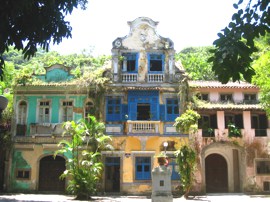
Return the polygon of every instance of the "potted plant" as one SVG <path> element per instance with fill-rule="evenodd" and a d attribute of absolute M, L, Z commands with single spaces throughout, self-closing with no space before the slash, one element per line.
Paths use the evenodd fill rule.
<path fill-rule="evenodd" d="M 168 158 L 166 154 L 164 153 L 166 152 L 162 152 L 160 153 L 156 156 L 157 158 L 158 163 L 160 166 L 165 165 L 168 163 L 167 157 Z"/>
<path fill-rule="evenodd" d="M 229 123 L 228 126 L 228 136 L 231 137 L 242 137 L 241 130 L 234 125 L 235 124 Z"/>

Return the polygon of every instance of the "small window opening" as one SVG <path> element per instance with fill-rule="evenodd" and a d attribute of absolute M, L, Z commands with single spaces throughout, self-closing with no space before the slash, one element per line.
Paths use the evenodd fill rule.
<path fill-rule="evenodd" d="M 162 71 L 162 65 L 163 61 L 162 59 L 162 55 L 158 55 L 154 54 L 155 55 L 151 55 L 150 58 L 150 71 Z"/>
<path fill-rule="evenodd" d="M 28 170 L 17 170 L 16 174 L 16 178 L 19 179 L 30 179 L 30 171 Z"/>

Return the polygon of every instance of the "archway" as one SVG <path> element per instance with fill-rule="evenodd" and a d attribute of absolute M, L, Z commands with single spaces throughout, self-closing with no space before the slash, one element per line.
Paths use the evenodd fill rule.
<path fill-rule="evenodd" d="M 209 193 L 224 193 L 228 192 L 228 168 L 227 163 L 225 159 L 222 155 L 218 154 L 209 154 L 205 159 L 205 170 L 206 188 L 206 192 Z"/>
<path fill-rule="evenodd" d="M 65 164 L 65 160 L 63 157 L 57 156 L 55 158 L 52 156 L 46 156 L 40 160 L 39 171 L 39 191 L 49 191 L 64 192 L 65 190 L 65 180 L 61 180 L 59 179 L 60 175 L 64 172 L 66 168 Z"/>

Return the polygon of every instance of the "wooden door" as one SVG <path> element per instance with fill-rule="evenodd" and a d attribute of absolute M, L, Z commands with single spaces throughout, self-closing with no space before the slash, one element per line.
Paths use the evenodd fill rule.
<path fill-rule="evenodd" d="M 224 157 L 218 154 L 212 154 L 208 156 L 207 156 L 205 160 L 205 168 L 206 188 L 206 192 L 209 193 L 224 193 L 228 192 L 228 172 L 227 163 Z"/>
<path fill-rule="evenodd" d="M 48 156 L 46 157 L 45 157 L 40 160 L 39 175 L 39 191 L 47 191 L 64 192 L 65 190 L 65 180 L 60 180 L 59 178 L 61 174 L 65 171 L 65 159 L 57 155 L 55 159 L 53 156 Z"/>
<path fill-rule="evenodd" d="M 105 162 L 105 192 L 119 192 L 120 190 L 120 157 L 106 157 Z"/>

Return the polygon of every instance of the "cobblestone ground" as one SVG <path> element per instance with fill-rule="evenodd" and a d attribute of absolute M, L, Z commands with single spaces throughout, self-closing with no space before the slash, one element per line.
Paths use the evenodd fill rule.
<path fill-rule="evenodd" d="M 214 195 L 196 196 L 195 198 L 188 200 L 181 198 L 173 198 L 173 202 L 187 201 L 188 202 L 266 202 L 270 202 L 270 195 L 254 195 L 232 194 L 220 195 L 216 194 Z M 1 195 L 0 193 L 0 201 L 14 202 L 78 202 L 78 200 L 74 200 L 73 196 L 60 195 L 26 194 L 15 194 Z M 144 196 L 98 196 L 93 198 L 89 201 L 98 202 L 130 202 L 128 201 L 134 202 L 138 201 L 147 202 L 151 202 L 151 198 Z M 166 199 L 163 200 L 166 202 Z"/>

